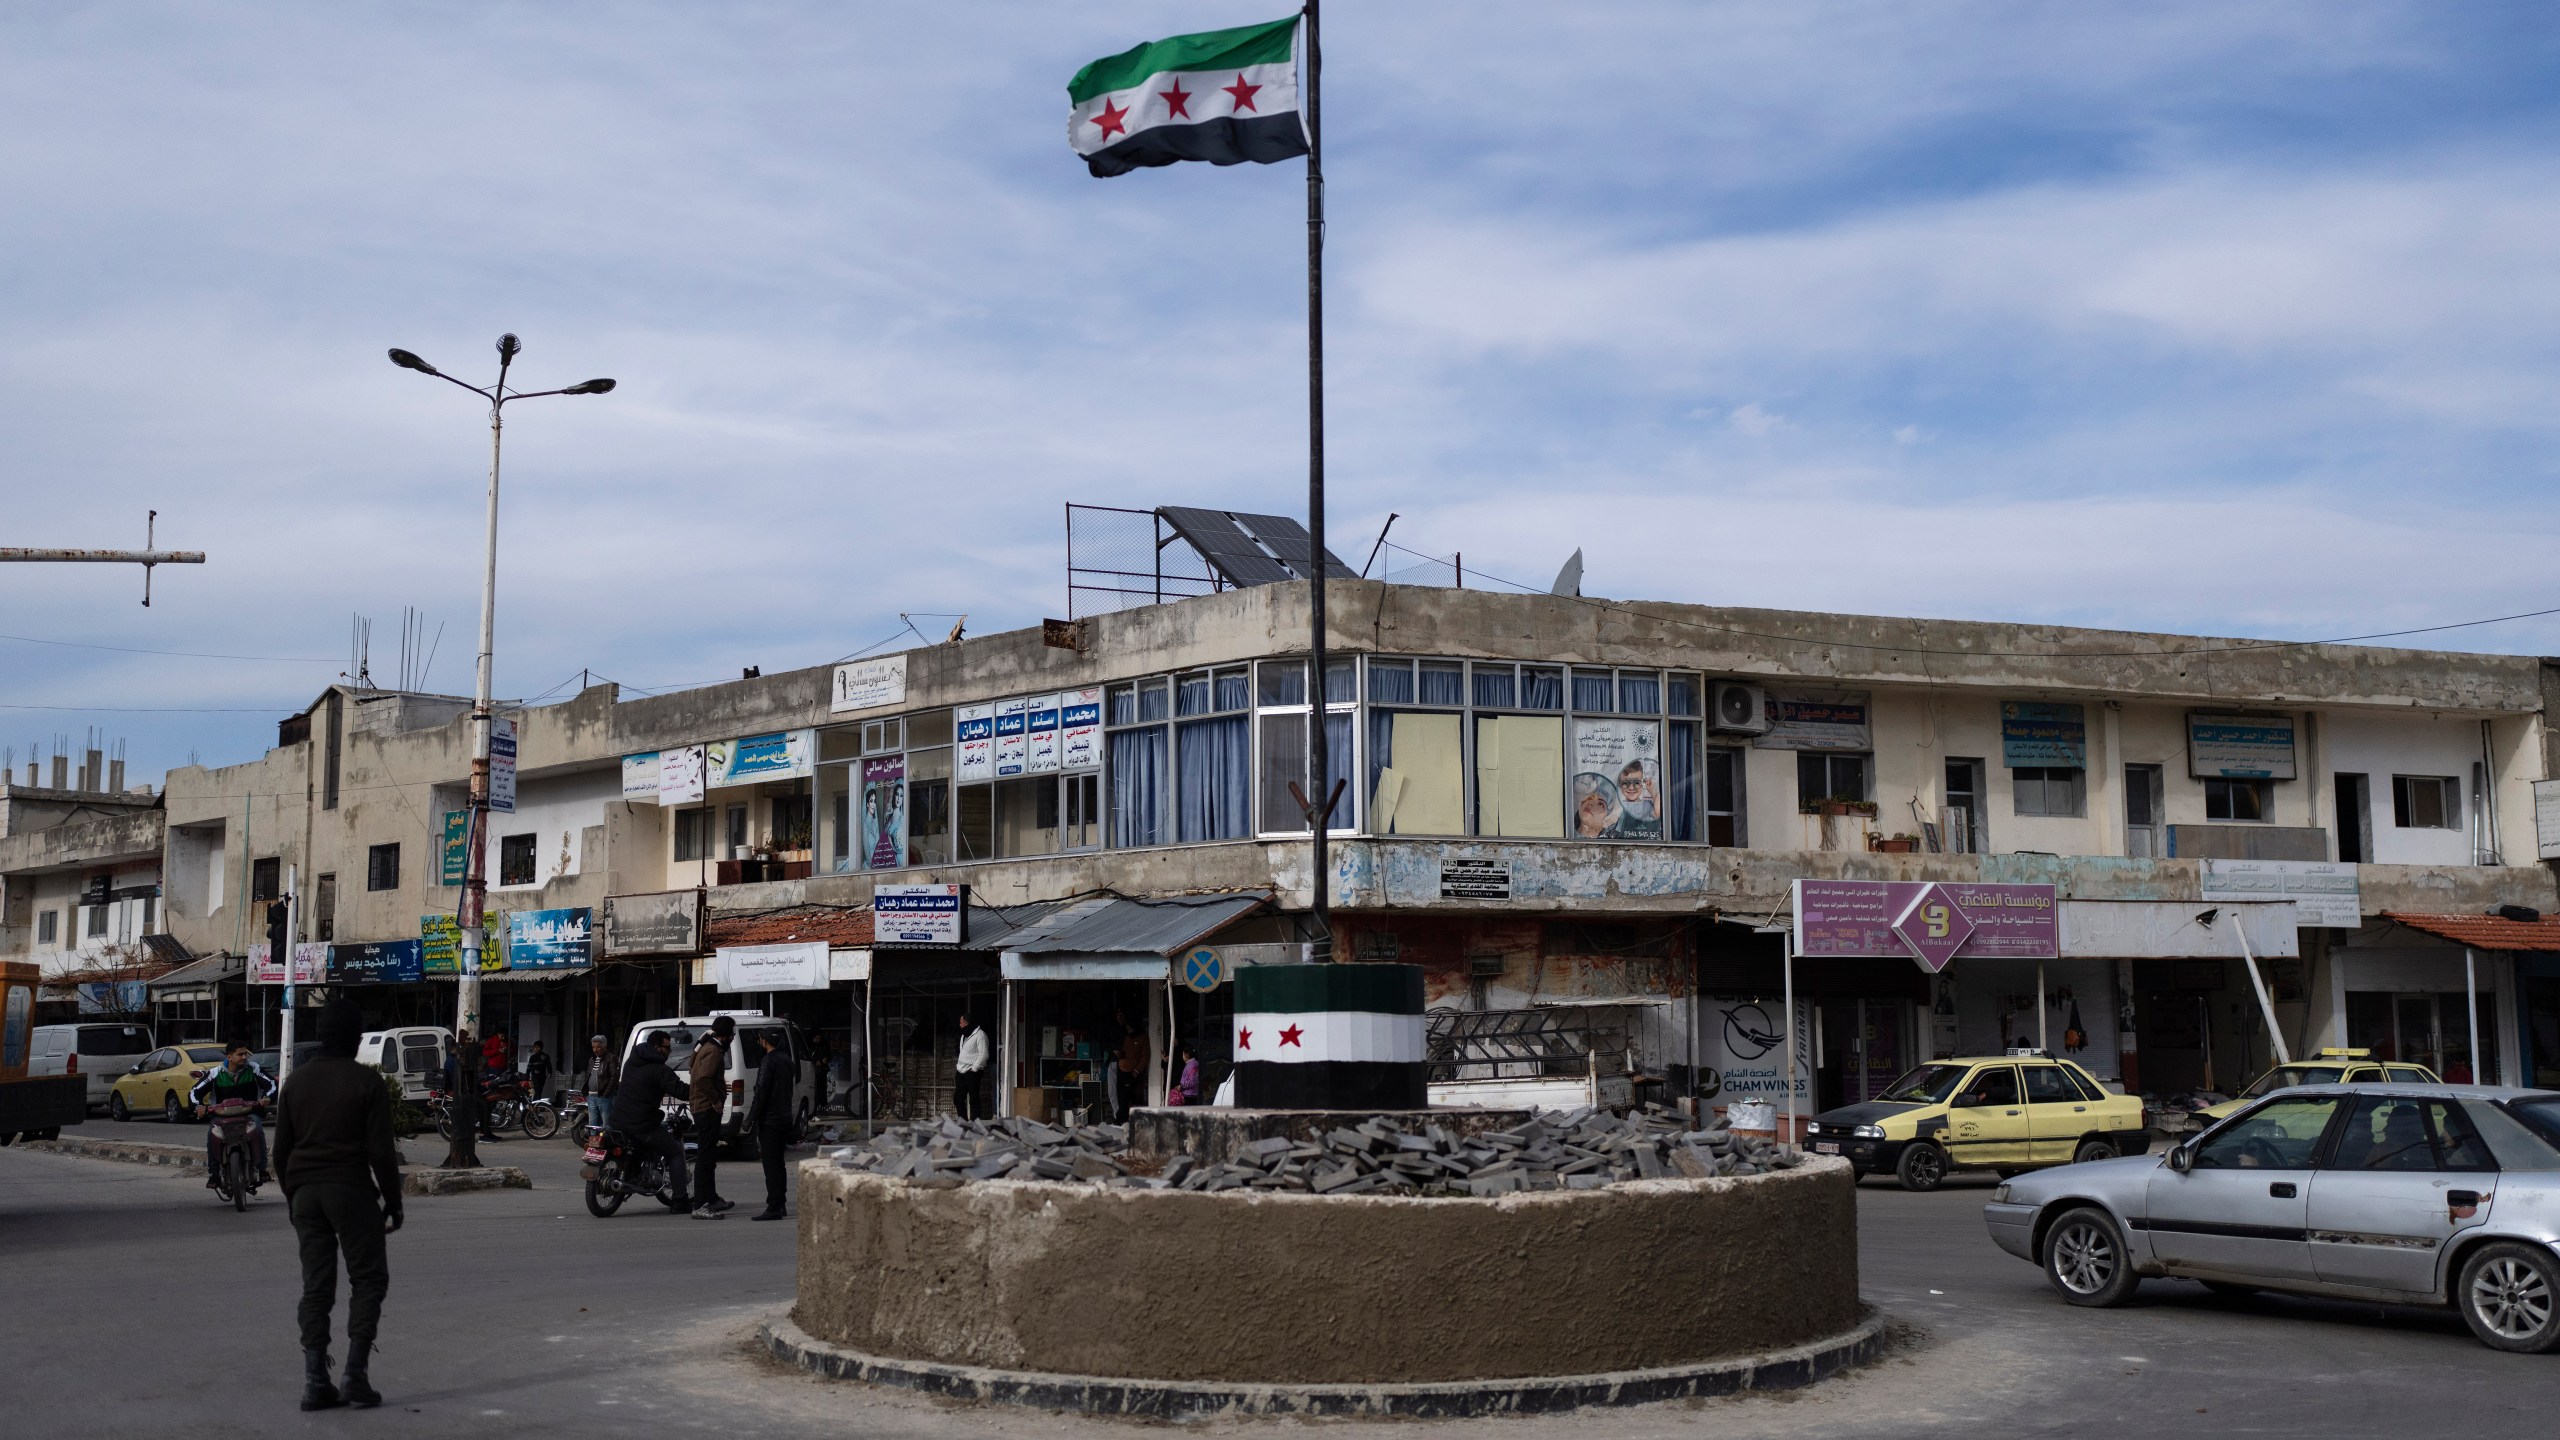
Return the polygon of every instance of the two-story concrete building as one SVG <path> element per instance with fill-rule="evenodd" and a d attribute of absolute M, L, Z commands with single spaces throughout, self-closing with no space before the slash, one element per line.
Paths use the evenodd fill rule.
<path fill-rule="evenodd" d="M 616 1018 L 764 1002 L 846 1031 L 842 1046 L 942 1064 L 957 1009 L 1001 1021 L 1008 1094 L 1085 1070 L 1073 1048 L 1125 1025 L 1194 1044 L 1215 1074 L 1228 1050 L 1222 998 L 1169 985 L 1170 962 L 1091 937 L 1174 931 L 1092 917 L 1085 949 L 852 945 L 839 925 L 835 996 L 722 996 L 707 951 L 729 936 L 867 908 L 877 884 L 966 883 L 982 934 L 1014 934 L 1067 901 L 1235 895 L 1214 937 L 1265 961 L 1294 957 L 1317 884 L 1330 888 L 1339 956 L 1422 963 L 1435 1005 L 1473 1010 L 1621 1002 L 1641 1065 L 1673 1094 L 1763 1070 L 1781 1034 L 1792 881 L 1838 879 L 2049 884 L 2062 908 L 2060 952 L 2042 962 L 1960 959 L 1935 977 L 1904 960 L 1805 958 L 1793 967 L 1809 1104 L 1866 1093 L 1921 1057 L 2042 1041 L 2142 1091 L 2233 1088 L 2287 1046 L 2365 1045 L 2462 1073 L 2560 1080 L 2560 975 L 2538 958 L 2560 923 L 2509 918 L 2493 936 L 2461 929 L 2498 905 L 2560 910 L 2537 840 L 2535 784 L 2552 776 L 2551 669 L 2531 658 L 1509 594 L 1335 580 L 1329 588 L 1332 661 L 1319 684 L 1305 672 L 1306 584 L 1264 584 L 1092 617 L 1067 648 L 1030 629 L 628 701 L 609 687 L 511 714 L 519 729 L 518 805 L 490 831 L 493 910 L 595 913 L 599 934 L 584 962 L 493 975 L 493 1020 L 560 1043 Z M 448 830 L 468 769 L 464 701 L 334 689 L 292 722 L 263 760 L 169 777 L 168 924 L 193 950 L 245 949 L 285 866 L 304 876 L 307 940 L 347 945 L 410 939 L 459 898 Z M 1299 789 L 1317 723 L 1347 784 L 1327 876 L 1314 875 Z M 432 976 L 370 992 L 385 1018 L 450 1011 Z M 609 901 L 694 918 L 616 952 Z"/>

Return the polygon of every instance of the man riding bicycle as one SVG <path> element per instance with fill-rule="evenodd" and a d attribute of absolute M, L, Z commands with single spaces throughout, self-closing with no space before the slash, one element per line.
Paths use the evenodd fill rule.
<path fill-rule="evenodd" d="M 263 1123 L 258 1117 L 277 1093 L 276 1083 L 253 1063 L 249 1045 L 236 1042 L 227 1048 L 224 1064 L 205 1075 L 189 1093 L 198 1119 L 206 1118 L 214 1107 L 229 1101 L 245 1101 L 252 1106 L 250 1119 L 252 1156 L 261 1184 L 271 1183 Z M 207 1137 L 207 1188 L 219 1189 L 220 1136 L 210 1130 Z"/>

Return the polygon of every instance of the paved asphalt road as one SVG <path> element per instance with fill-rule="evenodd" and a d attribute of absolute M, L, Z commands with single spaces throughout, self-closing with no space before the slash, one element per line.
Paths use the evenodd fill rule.
<path fill-rule="evenodd" d="M 566 1140 L 485 1146 L 486 1158 L 525 1167 L 537 1189 L 411 1200 L 407 1229 L 392 1239 L 393 1281 L 375 1379 L 390 1399 L 379 1412 L 299 1414 L 293 1245 L 273 1191 L 236 1215 L 193 1181 L 157 1169 L 6 1149 L 0 1165 L 0 1436 L 501 1435 L 943 1437 L 1137 1433 L 1124 1424 L 960 1407 L 822 1382 L 762 1362 L 746 1344 L 752 1322 L 791 1297 L 793 1227 L 744 1221 L 761 1188 L 752 1166 L 723 1167 L 738 1212 L 715 1224 L 635 1206 L 608 1222 L 584 1214 Z M 1860 1195 L 1865 1294 L 1908 1328 L 1884 1363 L 1800 1393 L 1528 1420 L 1405 1425 L 1401 1429 L 1527 1437 L 1944 1436 L 2517 1436 L 2546 1433 L 2560 1405 L 2560 1357 L 2512 1357 L 2485 1350 L 2450 1316 L 2279 1299 L 2221 1301 L 2186 1283 L 2148 1282 L 2139 1304 L 2110 1313 L 2073 1310 L 2053 1298 L 2032 1268 L 1997 1251 L 1981 1232 L 1985 1179 L 1914 1197 L 1872 1182 Z M 78 1134 L 177 1139 L 159 1124 L 90 1122 Z M 1316 1428 L 1291 1421 L 1207 1426 L 1256 1434 Z"/>

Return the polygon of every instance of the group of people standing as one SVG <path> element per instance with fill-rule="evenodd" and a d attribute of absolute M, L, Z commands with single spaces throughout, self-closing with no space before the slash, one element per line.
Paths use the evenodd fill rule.
<path fill-rule="evenodd" d="M 656 1154 L 668 1167 L 673 1193 L 668 1204 L 699 1219 L 719 1220 L 735 1206 L 717 1191 L 717 1157 L 730 1083 L 727 1078 L 731 1047 L 737 1042 L 734 1019 L 719 1015 L 684 1057 L 685 1077 L 679 1081 L 671 1064 L 673 1037 L 666 1030 L 652 1030 L 633 1051 L 611 1084 L 611 1126 L 638 1148 Z M 767 1222 L 787 1218 L 788 1177 L 785 1156 L 796 1126 L 792 1102 L 796 1067 L 777 1028 L 756 1030 L 755 1082 L 744 1113 L 745 1129 L 754 1136 L 766 1183 L 765 1206 L 750 1219 Z M 684 1102 L 697 1140 L 692 1176 L 686 1176 L 681 1138 L 665 1124 L 661 1106 L 666 1099 Z M 589 1073 L 591 1105 L 604 1069 L 602 1037 L 596 1037 Z"/>
<path fill-rule="evenodd" d="M 1150 1044 L 1145 1032 L 1131 1025 L 1125 1011 L 1115 1011 L 1110 1026 L 1096 1030 L 1088 1042 L 1103 1077 L 1105 1121 L 1124 1122 L 1146 1096 Z M 954 1110 L 961 1119 L 987 1119 L 994 1113 L 987 1093 L 992 1047 L 985 1029 L 964 1012 L 957 1018 L 961 1037 L 954 1065 Z M 1192 1045 L 1178 1041 L 1166 1104 L 1176 1106 L 1201 1104 L 1201 1069 Z"/>

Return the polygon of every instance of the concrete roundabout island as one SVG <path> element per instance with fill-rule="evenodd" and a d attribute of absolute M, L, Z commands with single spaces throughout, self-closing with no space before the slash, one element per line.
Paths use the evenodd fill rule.
<path fill-rule="evenodd" d="M 1817 1159 L 1764 1175 L 1640 1180 L 1597 1188 L 1470 1198 L 1122 1188 L 1024 1179 L 957 1184 L 851 1171 L 819 1160 L 801 1167 L 798 1303 L 764 1330 L 775 1355 L 825 1375 L 973 1399 L 1159 1418 L 1252 1414 L 1472 1415 L 1632 1403 L 1804 1384 L 1875 1355 L 1882 1322 L 1858 1300 L 1853 1179 L 1845 1161 Z"/>

